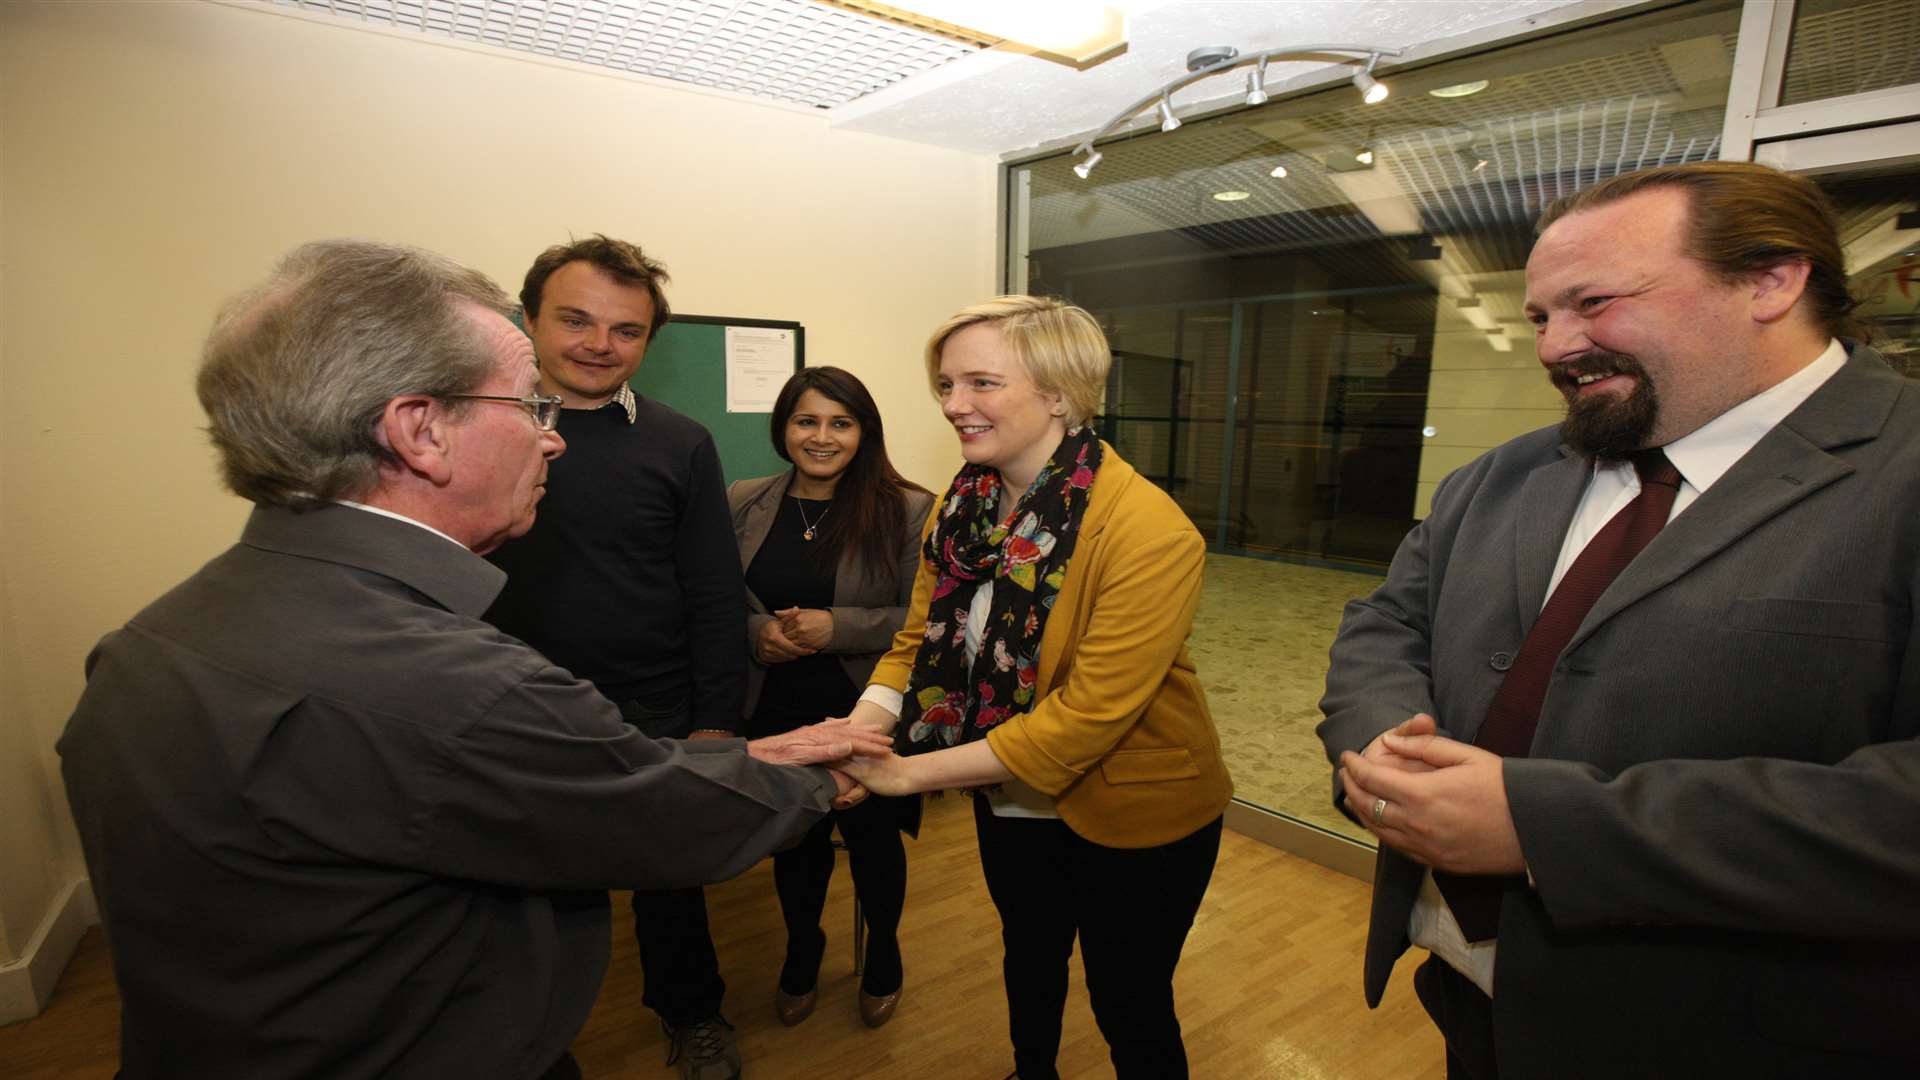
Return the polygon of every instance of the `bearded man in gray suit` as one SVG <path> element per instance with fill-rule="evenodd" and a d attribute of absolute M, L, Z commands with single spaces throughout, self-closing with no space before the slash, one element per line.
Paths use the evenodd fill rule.
<path fill-rule="evenodd" d="M 610 954 L 607 889 L 688 885 L 728 878 L 803 835 L 849 783 L 824 769 L 785 768 L 887 750 L 887 742 L 826 724 L 771 739 L 687 743 L 643 737 L 595 689 L 478 619 L 505 581 L 480 555 L 532 525 L 549 461 L 565 448 L 553 425 L 560 399 L 538 396 L 532 350 L 495 283 L 433 254 L 378 244 L 328 241 L 294 251 L 266 284 L 228 305 L 208 341 L 197 385 L 229 488 L 256 504 L 240 542 L 101 641 L 88 661 L 88 687 L 59 744 L 67 787 L 120 985 L 123 1077 L 395 1077 L 578 1078 L 568 1047 L 597 996 Z"/>
<path fill-rule="evenodd" d="M 1857 339 L 1832 210 L 1811 182 L 1756 165 L 1711 162 L 1618 176 L 1549 207 L 1527 268 L 1527 313 L 1537 329 L 1539 358 L 1570 404 L 1566 423 L 1501 445 L 1445 479 L 1376 593 L 1350 604 L 1332 652 L 1320 732 L 1336 768 L 1335 802 L 1381 840 L 1364 980 L 1373 1005 L 1409 943 L 1430 949 L 1415 988 L 1447 1039 L 1449 1077 L 1912 1076 L 1920 1056 L 1920 667 L 1920 392 Z"/>

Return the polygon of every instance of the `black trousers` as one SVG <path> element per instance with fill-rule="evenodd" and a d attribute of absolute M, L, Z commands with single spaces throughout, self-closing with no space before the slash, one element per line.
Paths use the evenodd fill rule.
<path fill-rule="evenodd" d="M 643 1004 L 672 1026 L 684 1026 L 707 1018 L 719 1012 L 725 991 L 708 923 L 703 887 L 634 892 L 632 899 L 635 932 L 643 973 Z M 653 738 L 683 738 L 691 733 L 691 709 L 683 691 L 618 702 L 624 720 Z"/>
<path fill-rule="evenodd" d="M 864 988 L 874 994 L 892 993 L 901 985 L 901 967 L 896 934 L 904 904 L 907 867 L 900 829 L 907 800 L 874 795 L 850 809 L 831 811 L 793 847 L 773 855 L 775 884 L 788 936 L 786 961 L 781 974 L 781 990 L 798 995 L 814 988 L 827 937 L 820 923 L 835 862 L 832 833 L 837 826 L 846 843 L 853 879 L 867 929 Z"/>
<path fill-rule="evenodd" d="M 1222 823 L 1219 818 L 1181 839 L 1144 850 L 1109 848 L 1084 840 L 1058 820 L 995 817 L 985 798 L 976 797 L 974 809 L 983 874 L 1003 924 L 1004 972 L 1016 1069 L 1022 1080 L 1057 1080 L 1056 1066 L 1068 980 L 1068 961 L 1078 936 L 1095 1023 L 1107 1041 L 1117 1080 L 1180 1080 L 1189 1074 L 1174 1003 L 1172 976 L 1217 859 Z"/>
<path fill-rule="evenodd" d="M 1498 1080 L 1493 1034 L 1491 999 L 1470 980 L 1438 956 L 1431 955 L 1415 972 L 1414 981 L 1418 998 L 1446 1040 L 1447 1080 Z"/>

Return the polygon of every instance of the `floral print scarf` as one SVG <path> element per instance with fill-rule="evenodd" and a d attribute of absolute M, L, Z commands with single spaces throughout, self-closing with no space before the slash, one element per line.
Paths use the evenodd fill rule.
<path fill-rule="evenodd" d="M 901 722 L 908 741 L 903 754 L 927 752 L 983 738 L 990 729 L 1033 706 L 1040 644 L 1046 620 L 1064 580 L 1104 448 L 1090 427 L 1070 430 L 1010 515 L 995 514 L 1002 478 L 992 467 L 970 464 L 961 469 L 945 496 L 937 524 L 925 543 L 924 557 L 938 569 L 923 634 L 903 703 Z M 964 643 L 974 592 L 987 579 L 994 586 L 977 654 L 969 664 Z"/>

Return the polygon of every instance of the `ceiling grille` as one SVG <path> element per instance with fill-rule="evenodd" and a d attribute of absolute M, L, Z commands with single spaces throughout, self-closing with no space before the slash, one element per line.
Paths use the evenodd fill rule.
<path fill-rule="evenodd" d="M 1782 105 L 1794 104 L 1920 82 L 1920 3 L 1915 0 L 1802 0 L 1796 11 L 1783 82 Z"/>
<path fill-rule="evenodd" d="M 491 46 L 796 104 L 827 109 L 978 51 L 973 47 L 905 26 L 875 20 L 805 0 L 271 0 L 276 6 L 330 14 L 369 24 Z"/>

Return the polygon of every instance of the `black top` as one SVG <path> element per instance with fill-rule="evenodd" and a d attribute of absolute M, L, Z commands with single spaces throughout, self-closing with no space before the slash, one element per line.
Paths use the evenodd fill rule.
<path fill-rule="evenodd" d="M 499 572 L 454 543 L 408 523 L 339 505 L 299 513 L 257 508 L 239 543 L 104 639 L 88 659 L 86 690 L 58 745 L 66 786 L 121 989 L 122 1074 L 129 1080 L 168 1076 L 278 1078 L 450 1077 L 519 1080 L 538 1075 L 571 1044 L 597 996 L 609 955 L 608 888 L 672 888 L 731 877 L 802 834 L 825 812 L 834 788 L 824 772 L 757 764 L 732 739 L 682 743 L 640 736 L 598 692 L 476 618 L 502 583 Z M 697 821 L 698 829 L 658 828 L 659 821 Z"/>
<path fill-rule="evenodd" d="M 767 535 L 746 574 L 747 585 L 773 612 L 792 607 L 830 610 L 835 590 L 835 570 L 818 559 L 813 549 L 822 541 L 804 539 L 805 521 L 820 526 L 823 515 L 830 511 L 831 501 L 803 499 L 785 495 Z M 824 651 L 787 662 L 769 665 L 756 710 L 747 727 L 749 738 L 776 734 L 832 716 L 847 716 L 859 694 L 837 656 Z"/>
<path fill-rule="evenodd" d="M 616 701 L 690 694 L 694 727 L 738 731 L 743 710 L 747 646 L 738 621 L 745 597 L 717 452 L 708 430 L 684 415 L 637 394 L 637 416 L 631 424 L 618 402 L 593 410 L 562 409 L 557 426 L 568 447 L 549 467 L 547 488 L 530 533 L 501 547 L 488 558 L 509 575 L 508 584 L 484 618 L 527 643 Z"/>

